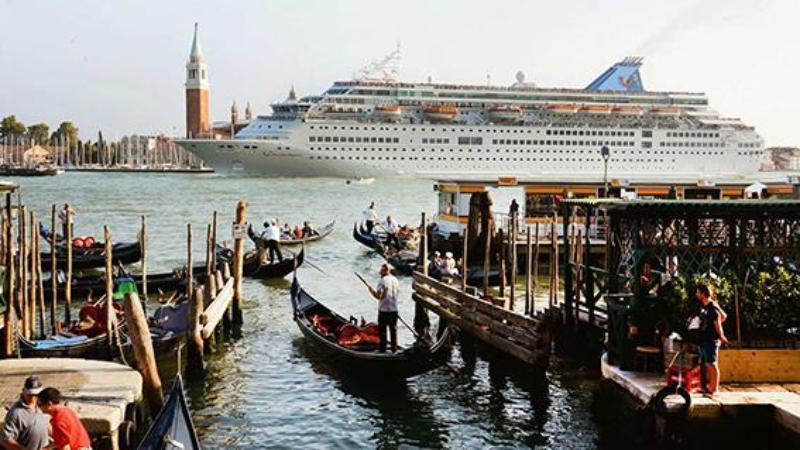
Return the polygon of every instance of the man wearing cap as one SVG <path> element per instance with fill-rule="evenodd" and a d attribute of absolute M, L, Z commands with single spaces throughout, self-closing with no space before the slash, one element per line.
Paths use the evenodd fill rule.
<path fill-rule="evenodd" d="M 82 450 L 91 448 L 91 440 L 86 430 L 75 411 L 66 406 L 61 404 L 61 394 L 55 387 L 48 387 L 41 391 L 38 399 L 40 407 L 43 412 L 51 417 L 52 438 L 56 449 Z"/>
<path fill-rule="evenodd" d="M 386 329 L 388 328 L 390 336 L 392 354 L 397 351 L 397 329 L 396 325 L 398 320 L 397 298 L 399 289 L 399 281 L 392 274 L 392 266 L 386 262 L 381 267 L 380 272 L 381 278 L 376 289 L 370 286 L 369 291 L 379 302 L 378 324 L 380 335 L 380 341 L 379 348 L 381 352 L 386 352 L 387 342 Z"/>
<path fill-rule="evenodd" d="M 0 435 L 0 446 L 5 449 L 14 450 L 24 449 L 29 450 L 38 450 L 46 447 L 49 443 L 48 430 L 48 417 L 39 410 L 37 404 L 38 396 L 42 390 L 42 383 L 37 375 L 31 375 L 25 381 L 23 389 L 19 399 L 11 406 L 6 415 L 3 429 Z"/>

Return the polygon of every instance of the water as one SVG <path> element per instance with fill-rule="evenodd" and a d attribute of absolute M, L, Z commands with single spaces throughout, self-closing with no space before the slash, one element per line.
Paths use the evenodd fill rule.
<path fill-rule="evenodd" d="M 209 358 L 207 379 L 189 385 L 191 406 L 201 440 L 208 448 L 396 448 L 479 448 L 490 447 L 597 448 L 602 431 L 591 415 L 593 395 L 598 383 L 595 371 L 554 358 L 545 378 L 515 371 L 510 365 L 469 345 L 456 346 L 451 362 L 459 373 L 442 368 L 400 384 L 357 382 L 344 376 L 304 340 L 292 320 L 288 294 L 289 280 L 263 282 L 246 279 L 243 336 Z M 436 200 L 431 181 L 379 180 L 370 185 L 346 185 L 343 180 L 227 179 L 210 175 L 116 174 L 71 173 L 60 177 L 20 179 L 25 204 L 36 209 L 38 217 L 49 222 L 51 204 L 69 202 L 76 211 L 76 234 L 102 235 L 102 225 L 108 224 L 116 241 L 134 241 L 142 214 L 147 215 L 150 238 L 148 268 L 152 271 L 170 270 L 186 261 L 186 223 L 194 225 L 194 261 L 203 261 L 205 231 L 214 210 L 219 211 L 219 239 L 229 239 L 237 200 L 248 201 L 248 219 L 257 226 L 272 216 L 293 223 L 309 218 L 318 226 L 335 217 L 338 229 L 329 237 L 308 247 L 307 258 L 325 271 L 327 276 L 305 265 L 298 270 L 299 280 L 312 294 L 342 314 L 375 319 L 376 305 L 352 273 L 357 271 L 376 281 L 380 258 L 369 253 L 351 238 L 352 224 L 372 199 L 382 213 L 391 212 L 402 223 L 418 224 L 420 211 L 435 214 Z M 409 279 L 402 279 L 401 315 L 409 320 L 413 317 Z M 400 342 L 411 342 L 409 332 L 400 330 Z"/>

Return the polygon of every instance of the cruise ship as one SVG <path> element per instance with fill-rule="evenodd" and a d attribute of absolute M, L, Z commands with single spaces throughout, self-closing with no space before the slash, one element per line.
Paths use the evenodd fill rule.
<path fill-rule="evenodd" d="M 628 57 L 615 64 L 582 89 L 537 87 L 518 72 L 515 83 L 509 86 L 442 84 L 434 82 L 413 83 L 397 81 L 391 73 L 336 82 L 321 95 L 296 98 L 293 90 L 287 100 L 271 105 L 272 114 L 255 118 L 231 139 L 189 139 L 177 141 L 220 173 L 241 176 L 370 178 L 392 176 L 462 180 L 513 177 L 524 179 L 600 179 L 607 169 L 607 176 L 616 179 L 705 179 L 741 177 L 757 172 L 765 144 L 753 127 L 736 118 L 724 117 L 710 107 L 705 93 L 645 91 L 640 72 L 642 58 Z M 609 157 L 606 167 L 600 150 L 606 146 Z"/>

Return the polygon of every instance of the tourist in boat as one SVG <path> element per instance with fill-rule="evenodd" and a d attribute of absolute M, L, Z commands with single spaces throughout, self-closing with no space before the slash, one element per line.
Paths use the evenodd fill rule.
<path fill-rule="evenodd" d="M 386 222 L 384 226 L 387 235 L 385 243 L 388 247 L 393 247 L 399 250 L 401 247 L 400 241 L 398 237 L 399 226 L 397 222 L 391 216 L 387 216 Z"/>
<path fill-rule="evenodd" d="M 272 265 L 275 261 L 276 254 L 279 262 L 283 259 L 280 247 L 279 238 L 280 240 L 280 232 L 277 224 L 277 220 L 274 219 L 270 222 L 264 222 L 265 229 L 261 236 L 261 239 L 266 242 L 267 248 L 269 252 L 269 260 Z"/>
<path fill-rule="evenodd" d="M 15 449 L 36 450 L 45 448 L 49 445 L 48 426 L 49 418 L 42 413 L 38 406 L 38 397 L 43 389 L 41 381 L 38 375 L 30 375 L 25 381 L 20 397 L 7 411 L 4 422 L 4 426 L 0 434 L 0 447 L 7 449 Z"/>
<path fill-rule="evenodd" d="M 55 449 L 83 450 L 91 448 L 91 441 L 87 431 L 75 411 L 61 403 L 61 394 L 55 387 L 48 387 L 41 392 L 38 399 L 39 406 L 43 412 L 51 417 L 50 422 L 51 435 Z"/>
<path fill-rule="evenodd" d="M 380 334 L 380 339 L 379 348 L 380 352 L 385 352 L 387 345 L 387 328 L 389 332 L 390 347 L 393 354 L 397 351 L 397 329 L 398 313 L 397 300 L 399 289 L 399 282 L 396 277 L 392 274 L 392 266 L 385 262 L 381 267 L 380 272 L 381 278 L 376 288 L 368 287 L 372 296 L 379 301 L 378 325 Z"/>
<path fill-rule="evenodd" d="M 428 272 L 429 276 L 436 279 L 440 279 L 442 274 L 443 260 L 439 251 L 434 251 L 433 255 L 429 263 Z"/>
<path fill-rule="evenodd" d="M 283 239 L 291 239 L 293 232 L 289 224 L 288 223 L 284 223 L 281 234 Z"/>
<path fill-rule="evenodd" d="M 456 266 L 456 262 L 452 252 L 446 252 L 445 257 L 443 263 L 442 275 L 452 277 L 456 277 L 460 274 Z"/>
<path fill-rule="evenodd" d="M 294 229 L 293 232 L 294 239 L 298 240 L 303 238 L 303 229 L 300 224 L 297 224 Z"/>
<path fill-rule="evenodd" d="M 303 224 L 302 235 L 303 238 L 308 238 L 313 236 L 317 233 L 316 232 L 311 225 L 309 221 L 305 221 Z"/>
<path fill-rule="evenodd" d="M 728 342 L 722 324 L 727 316 L 716 302 L 712 300 L 709 287 L 704 284 L 697 284 L 695 292 L 695 297 L 701 304 L 700 319 L 700 328 L 698 348 L 698 352 L 706 374 L 705 378 L 706 382 L 704 389 L 706 396 L 713 397 L 717 392 L 721 376 L 718 363 L 718 359 L 720 344 Z"/>
<path fill-rule="evenodd" d="M 364 210 L 362 214 L 365 225 L 368 233 L 372 233 L 375 225 L 378 220 L 377 207 L 376 203 L 374 201 L 370 203 L 368 208 Z"/>

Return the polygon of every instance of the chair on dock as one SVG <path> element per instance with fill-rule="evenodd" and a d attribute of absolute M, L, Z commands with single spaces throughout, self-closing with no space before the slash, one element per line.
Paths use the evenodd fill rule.
<path fill-rule="evenodd" d="M 662 351 L 660 348 L 651 346 L 637 346 L 635 349 L 634 370 L 636 371 L 649 372 L 647 371 L 657 372 L 662 369 L 663 361 Z"/>

